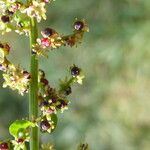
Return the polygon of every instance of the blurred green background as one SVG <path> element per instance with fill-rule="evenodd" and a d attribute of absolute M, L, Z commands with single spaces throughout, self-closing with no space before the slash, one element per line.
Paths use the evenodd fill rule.
<path fill-rule="evenodd" d="M 59 122 L 57 128 L 53 134 L 45 134 L 41 137 L 43 142 L 52 142 L 55 146 L 56 150 L 76 150 L 77 145 L 82 142 L 88 142 L 91 150 L 150 150 L 150 60 L 150 0 L 62 0 L 58 0 L 48 7 L 47 21 L 42 21 L 39 25 L 39 31 L 48 26 L 55 28 L 58 32 L 66 34 L 70 33 L 72 29 L 71 25 L 75 18 L 85 18 L 89 24 L 90 32 L 86 34 L 82 43 L 76 48 L 70 48 L 64 47 L 49 53 L 49 59 L 44 58 L 40 58 L 40 67 L 44 69 L 52 86 L 57 86 L 58 80 L 66 75 L 68 67 L 74 63 L 83 69 L 86 76 L 83 86 L 74 86 L 72 95 L 70 96 L 71 102 L 69 110 L 63 114 L 59 114 Z M 8 127 L 15 119 L 25 118 L 28 114 L 28 101 L 27 96 L 23 97 L 19 96 L 16 92 L 13 92 L 9 89 L 0 88 L 0 139 L 9 138 Z M 9 58 L 15 63 L 20 65 L 27 69 L 29 65 L 29 49 L 27 37 L 17 35 L 16 33 L 10 33 L 0 37 L 3 41 L 7 40 L 12 46 L 12 50 Z M 1 76 L 0 80 L 1 86 L 3 81 Z"/>

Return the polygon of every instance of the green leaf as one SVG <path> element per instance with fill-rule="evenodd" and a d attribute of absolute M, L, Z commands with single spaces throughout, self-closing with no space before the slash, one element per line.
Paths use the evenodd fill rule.
<path fill-rule="evenodd" d="M 29 127 L 34 127 L 35 125 L 35 124 L 27 120 L 17 120 L 11 124 L 9 128 L 9 131 L 12 136 L 17 137 L 18 136 L 18 132 L 20 129 L 24 129 L 24 130 L 28 128 Z"/>
<path fill-rule="evenodd" d="M 56 114 L 52 114 L 51 117 L 51 119 L 54 123 L 54 129 L 51 130 L 52 133 L 55 129 L 57 125 L 58 119 Z"/>

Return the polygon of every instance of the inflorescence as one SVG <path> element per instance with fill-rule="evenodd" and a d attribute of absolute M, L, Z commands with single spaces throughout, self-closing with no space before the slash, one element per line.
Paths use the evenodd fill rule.
<path fill-rule="evenodd" d="M 29 128 L 32 127 L 38 126 L 42 132 L 47 132 L 51 133 L 56 128 L 57 120 L 57 113 L 62 112 L 67 109 L 70 102 L 67 97 L 72 93 L 72 85 L 75 83 L 81 84 L 84 77 L 81 68 L 80 68 L 74 64 L 69 69 L 69 76 L 62 80 L 60 80 L 59 88 L 54 88 L 49 82 L 45 75 L 44 71 L 40 69 L 38 73 L 38 98 L 40 113 L 39 117 L 31 120 L 18 120 L 11 124 L 10 129 L 9 127 L 10 134 L 14 136 L 15 140 L 9 140 L 0 142 L 0 150 L 18 150 L 25 149 L 25 142 L 28 142 L 30 138 L 29 132 Z M 2 34 L 12 31 L 14 31 L 20 34 L 24 34 L 28 36 L 30 31 L 30 18 L 36 18 L 38 23 L 42 19 L 46 19 L 46 11 L 45 6 L 49 3 L 51 3 L 51 0 L 41 0 L 37 1 L 33 0 L 32 3 L 26 3 L 19 0 L 0 0 L 0 30 Z M 80 43 L 85 32 L 89 31 L 87 23 L 83 20 L 76 19 L 73 25 L 73 33 L 65 36 L 59 33 L 55 29 L 48 27 L 41 31 L 41 37 L 37 38 L 37 42 L 33 45 L 32 54 L 37 56 L 47 56 L 47 52 L 50 50 L 57 49 L 62 46 L 75 46 Z M 3 88 L 8 87 L 13 90 L 17 90 L 19 94 L 23 95 L 29 92 L 29 86 L 32 79 L 31 73 L 24 69 L 23 69 L 18 65 L 13 64 L 7 57 L 10 52 L 12 48 L 8 43 L 0 42 L 0 69 L 3 73 L 3 80 L 4 78 Z"/>

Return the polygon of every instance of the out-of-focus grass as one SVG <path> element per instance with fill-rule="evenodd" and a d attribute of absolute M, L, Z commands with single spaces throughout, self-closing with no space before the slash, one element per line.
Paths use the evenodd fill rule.
<path fill-rule="evenodd" d="M 66 34 L 71 32 L 71 25 L 75 17 L 81 18 L 85 18 L 89 24 L 90 28 L 90 32 L 86 34 L 82 44 L 75 48 L 63 48 L 49 53 L 49 59 L 40 58 L 40 65 L 45 71 L 52 86 L 57 86 L 58 80 L 67 74 L 67 68 L 74 63 L 82 67 L 86 76 L 83 86 L 74 86 L 72 96 L 70 96 L 71 102 L 69 110 L 64 113 L 59 115 L 59 123 L 56 131 L 50 135 L 46 134 L 42 137 L 42 141 L 54 143 L 57 150 L 75 150 L 78 144 L 85 141 L 89 144 L 92 150 L 149 150 L 150 144 L 150 120 L 149 116 L 150 112 L 150 103 L 149 99 L 150 95 L 150 30 L 150 1 L 148 0 L 99 0 L 70 0 L 60 1 L 58 0 L 48 7 L 48 20 L 41 23 L 39 29 L 49 26 L 54 28 L 59 32 Z M 23 98 L 10 90 L 0 88 L 0 138 L 9 136 L 7 129 L 8 125 L 16 118 L 26 117 L 28 109 L 27 102 L 27 97 Z M 10 55 L 10 59 L 17 64 L 21 64 L 24 68 L 28 68 L 29 60 L 28 39 L 12 33 L 0 38 L 0 39 L 7 40 L 12 44 L 13 49 Z"/>

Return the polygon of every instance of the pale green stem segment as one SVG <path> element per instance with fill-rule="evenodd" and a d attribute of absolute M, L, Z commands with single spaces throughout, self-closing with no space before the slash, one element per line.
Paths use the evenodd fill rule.
<path fill-rule="evenodd" d="M 36 18 L 31 18 L 30 21 L 30 42 L 31 58 L 30 66 L 31 80 L 30 84 L 29 99 L 29 119 L 33 121 L 38 117 L 38 59 L 35 53 L 34 55 L 32 52 L 33 45 L 36 43 L 37 36 L 38 38 L 37 23 Z M 31 128 L 30 139 L 30 150 L 39 150 L 39 132 L 38 127 L 33 127 L 35 128 Z"/>

